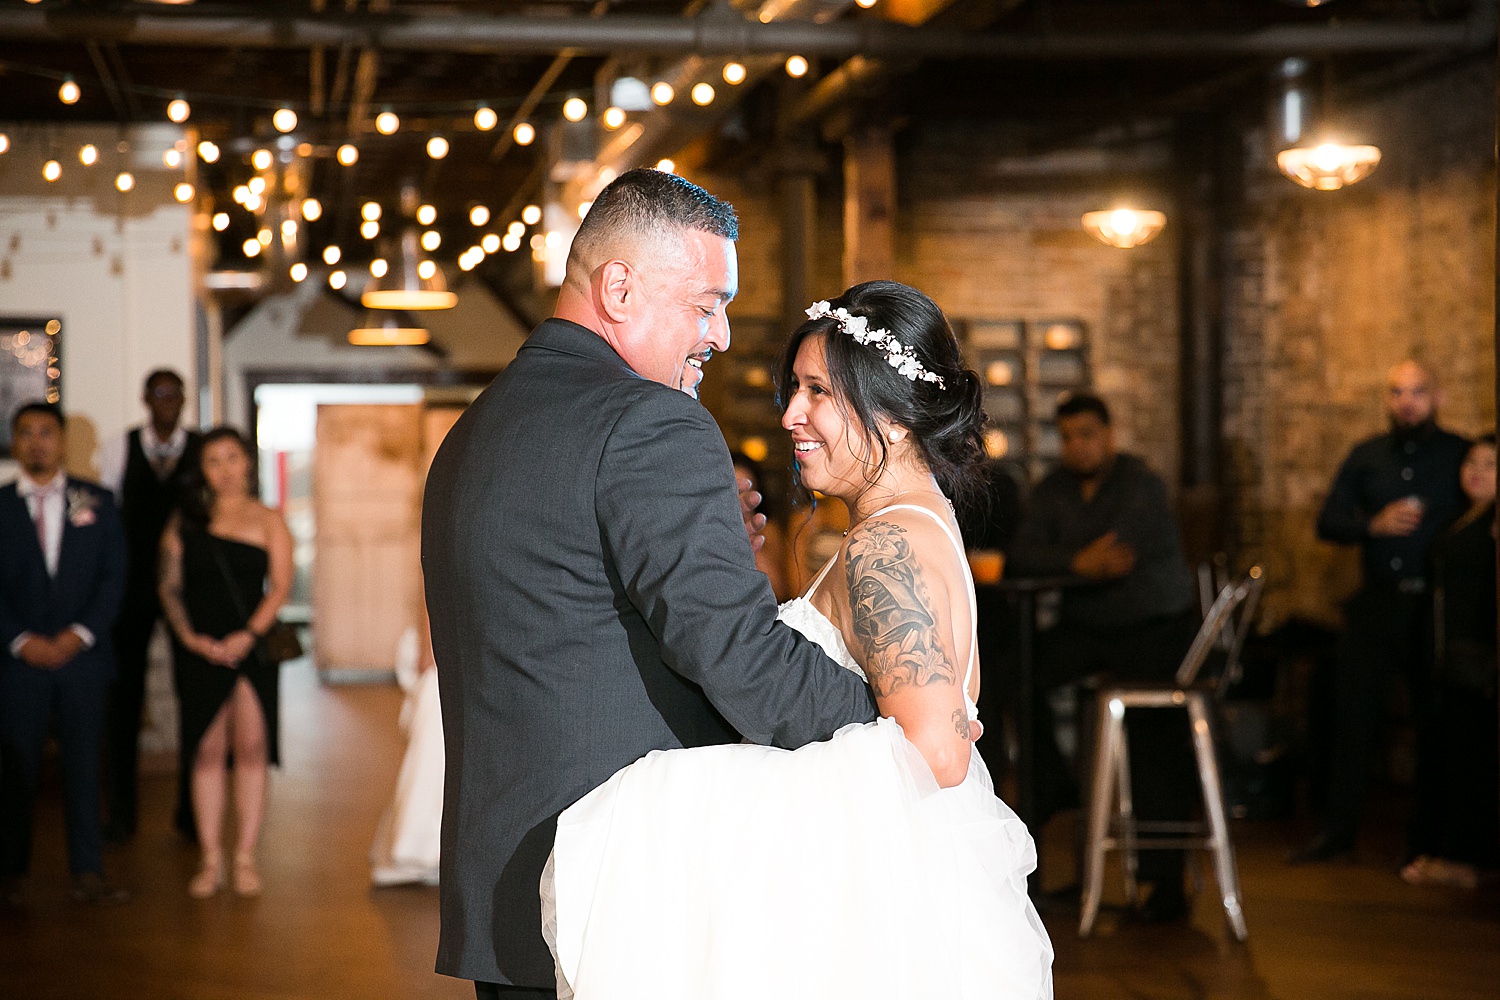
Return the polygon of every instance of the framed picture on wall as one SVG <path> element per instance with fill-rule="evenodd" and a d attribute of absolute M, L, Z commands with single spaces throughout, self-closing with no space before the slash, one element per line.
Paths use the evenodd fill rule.
<path fill-rule="evenodd" d="M 55 317 L 14 317 L 0 316 L 0 422 L 0 446 L 7 457 L 11 448 L 11 426 L 15 413 L 24 405 L 34 402 L 58 402 L 60 398 L 60 369 L 59 348 L 61 321 Z"/>

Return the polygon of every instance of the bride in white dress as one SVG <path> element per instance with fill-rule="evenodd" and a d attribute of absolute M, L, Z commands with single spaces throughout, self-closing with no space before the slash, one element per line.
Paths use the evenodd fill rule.
<path fill-rule="evenodd" d="M 542 887 L 544 932 L 556 960 L 560 997 L 689 1000 L 792 998 L 974 998 L 1051 998 L 1051 944 L 1025 890 L 1036 852 L 1025 825 L 999 798 L 969 735 L 979 687 L 973 586 L 947 492 L 962 494 L 982 457 L 980 380 L 963 366 L 950 325 L 929 298 L 903 284 L 870 281 L 813 307 L 786 347 L 778 384 L 802 486 L 845 503 L 852 523 L 840 550 L 804 595 L 782 605 L 780 618 L 872 684 L 882 719 L 840 729 L 830 740 L 793 751 L 749 745 L 658 751 L 625 768 L 563 813 Z"/>

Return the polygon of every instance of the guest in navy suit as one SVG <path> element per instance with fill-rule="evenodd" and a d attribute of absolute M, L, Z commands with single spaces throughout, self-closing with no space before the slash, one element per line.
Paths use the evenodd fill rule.
<path fill-rule="evenodd" d="M 103 876 L 100 795 L 100 765 L 106 698 L 115 667 L 110 637 L 124 588 L 125 540 L 119 514 L 107 489 L 69 476 L 62 470 L 64 418 L 56 406 L 35 402 L 22 407 L 13 418 L 13 454 L 22 469 L 18 482 L 0 488 L 0 883 L 5 905 L 23 905 L 30 861 L 34 804 L 43 749 L 53 719 L 61 748 L 71 895 L 76 902 L 102 904 L 127 901 L 128 893 L 109 884 Z"/>

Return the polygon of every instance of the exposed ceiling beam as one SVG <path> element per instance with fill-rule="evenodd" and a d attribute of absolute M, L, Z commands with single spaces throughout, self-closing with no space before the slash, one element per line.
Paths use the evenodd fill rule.
<path fill-rule="evenodd" d="M 1281 25 L 1236 35 L 1198 31 L 1153 30 L 1090 34 L 984 34 L 933 27 L 910 28 L 870 18 L 823 24 L 790 21 L 756 22 L 714 6 L 693 17 L 629 16 L 542 18 L 511 15 L 371 13 L 292 17 L 175 13 L 170 16 L 146 13 L 121 14 L 76 10 L 0 10 L 0 38 L 46 41 L 112 41 L 118 44 L 282 49 L 340 45 L 398 50 L 470 53 L 550 53 L 566 48 L 588 53 L 626 52 L 736 54 L 799 52 L 809 56 L 891 55 L 999 58 L 1021 60 L 1198 58 L 1229 55 L 1267 57 L 1476 48 L 1495 44 L 1495 0 L 1475 0 L 1469 20 L 1449 23 Z"/>

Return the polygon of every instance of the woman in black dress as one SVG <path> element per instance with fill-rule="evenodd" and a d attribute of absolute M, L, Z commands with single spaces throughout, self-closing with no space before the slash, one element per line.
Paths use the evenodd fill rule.
<path fill-rule="evenodd" d="M 1461 467 L 1461 482 L 1471 508 L 1433 544 L 1434 609 L 1434 684 L 1419 744 L 1418 799 L 1411 846 L 1412 861 L 1402 869 L 1402 878 L 1414 884 L 1436 884 L 1473 888 L 1500 866 L 1500 769 L 1500 727 L 1497 723 L 1497 669 L 1496 528 L 1496 436 L 1487 434 L 1472 445 Z"/>
<path fill-rule="evenodd" d="M 291 536 L 281 514 L 261 504 L 254 494 L 254 460 L 250 443 L 235 429 L 221 426 L 204 436 L 196 470 L 201 488 L 168 525 L 162 540 L 160 593 L 174 641 L 174 677 L 180 709 L 180 738 L 192 765 L 191 790 L 202 861 L 187 890 L 195 899 L 213 896 L 231 876 L 235 893 L 256 896 L 262 887 L 254 858 L 264 809 L 268 765 L 278 763 L 277 720 L 279 665 L 258 655 L 255 642 L 271 627 L 290 590 L 293 573 Z M 238 830 L 231 872 L 226 870 L 222 842 L 222 829 L 228 789 L 228 763 L 232 757 Z"/>

